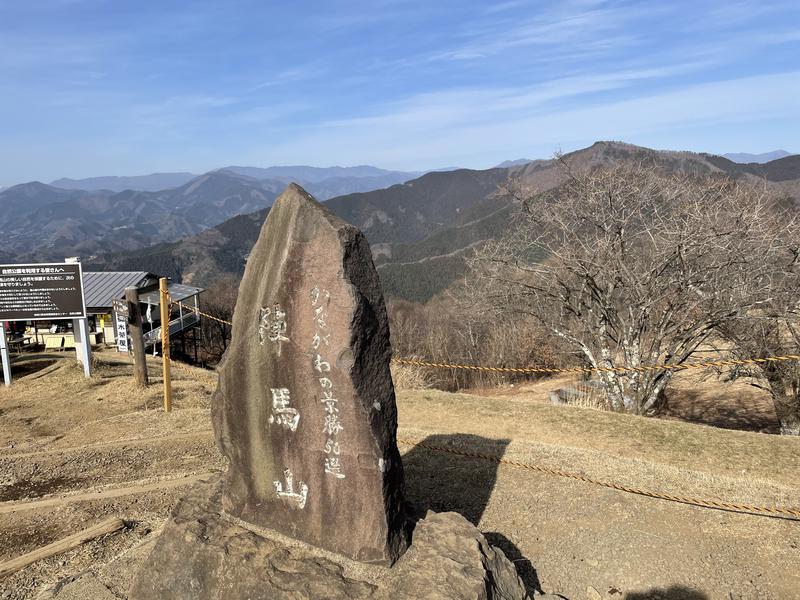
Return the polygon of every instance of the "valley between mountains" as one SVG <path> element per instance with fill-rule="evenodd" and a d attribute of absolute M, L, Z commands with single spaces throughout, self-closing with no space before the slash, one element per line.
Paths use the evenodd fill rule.
<path fill-rule="evenodd" d="M 187 283 L 207 287 L 223 276 L 241 277 L 247 257 L 274 199 L 290 181 L 297 181 L 339 216 L 360 228 L 369 238 L 385 292 L 391 298 L 424 302 L 442 292 L 465 272 L 465 259 L 474 249 L 506 230 L 513 212 L 510 199 L 497 191 L 510 177 L 517 177 L 530 189 L 542 193 L 564 184 L 564 164 L 578 171 L 624 163 L 650 162 L 667 171 L 703 175 L 718 173 L 738 179 L 761 181 L 794 202 L 800 199 L 800 156 L 790 155 L 763 163 L 737 163 L 720 156 L 687 152 L 659 151 L 617 142 L 598 142 L 589 147 L 551 160 L 507 161 L 504 166 L 483 170 L 457 169 L 420 173 L 379 170 L 373 167 L 328 168 L 298 167 L 229 167 L 194 177 L 188 173 L 152 175 L 145 178 L 96 178 L 89 180 L 57 180 L 54 184 L 95 188 L 87 191 L 31 182 L 0 191 L 0 233 L 4 238 L 0 262 L 61 260 L 66 256 L 80 256 L 86 269 L 154 271 Z M 165 190 L 118 190 L 128 184 L 147 188 L 188 178 L 183 184 Z"/>

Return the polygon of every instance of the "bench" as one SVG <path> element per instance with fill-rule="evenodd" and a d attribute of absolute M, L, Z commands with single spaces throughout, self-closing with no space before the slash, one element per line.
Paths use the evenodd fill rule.
<path fill-rule="evenodd" d="M 60 351 L 64 350 L 65 340 L 64 336 L 60 338 L 54 337 L 47 337 L 45 341 L 45 351 L 49 350 Z"/>

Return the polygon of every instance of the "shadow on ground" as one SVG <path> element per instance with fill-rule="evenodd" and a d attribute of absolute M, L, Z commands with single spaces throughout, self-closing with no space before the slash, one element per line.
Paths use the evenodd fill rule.
<path fill-rule="evenodd" d="M 56 363 L 57 359 L 21 360 L 17 359 L 17 360 L 12 361 L 10 367 L 12 378 L 17 379 L 39 372 Z"/>
<path fill-rule="evenodd" d="M 710 600 L 708 595 L 695 589 L 680 585 L 676 585 L 666 588 L 654 588 L 641 592 L 629 592 L 624 597 L 625 600 Z"/>
<path fill-rule="evenodd" d="M 403 456 L 406 484 L 406 493 L 415 521 L 423 518 L 428 510 L 439 512 L 457 511 L 478 527 L 496 483 L 498 462 L 465 457 L 429 448 L 445 448 L 502 457 L 510 440 L 499 440 L 466 434 L 436 434 L 428 437 Z M 514 543 L 502 534 L 497 532 L 484 533 L 490 544 L 500 548 L 514 564 L 529 593 L 542 592 L 535 568 Z"/>
<path fill-rule="evenodd" d="M 680 389 L 678 390 L 668 390 L 666 394 L 666 403 L 660 417 L 676 419 L 688 422 L 708 425 L 721 428 L 768 433 L 779 433 L 780 429 L 773 407 L 770 403 L 755 402 L 750 398 L 741 398 L 735 395 L 727 396 L 723 401 L 716 397 L 709 397 L 690 390 Z"/>

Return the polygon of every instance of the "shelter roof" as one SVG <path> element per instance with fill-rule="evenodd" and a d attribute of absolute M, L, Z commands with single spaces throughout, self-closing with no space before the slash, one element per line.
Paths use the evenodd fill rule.
<path fill-rule="evenodd" d="M 154 274 L 142 271 L 126 272 L 84 272 L 82 275 L 85 303 L 88 310 L 95 309 L 106 309 L 111 310 L 113 299 L 122 298 L 127 287 L 135 287 L 140 288 L 147 287 L 158 281 L 158 277 Z"/>

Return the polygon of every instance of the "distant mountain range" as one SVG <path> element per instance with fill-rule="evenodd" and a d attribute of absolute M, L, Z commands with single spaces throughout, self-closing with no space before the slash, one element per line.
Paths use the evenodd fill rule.
<path fill-rule="evenodd" d="M 0 190 L 0 262 L 61 260 L 66 256 L 81 256 L 84 262 L 107 269 L 148 270 L 207 287 L 223 273 L 240 274 L 272 202 L 290 181 L 296 181 L 321 200 L 326 199 L 331 210 L 364 231 L 371 243 L 375 259 L 387 296 L 424 301 L 441 292 L 465 271 L 465 258 L 473 249 L 507 230 L 512 209 L 509 203 L 493 193 L 513 173 L 538 190 L 545 191 L 563 184 L 564 173 L 555 160 L 520 160 L 504 162 L 508 166 L 482 170 L 458 169 L 429 172 L 406 181 L 414 173 L 387 171 L 367 166 L 343 168 L 285 167 L 228 167 L 197 176 L 177 186 L 160 190 L 75 190 L 33 182 Z M 762 181 L 796 199 L 800 197 L 800 156 L 792 155 L 765 163 L 736 163 L 719 155 L 658 151 L 617 142 L 600 142 L 564 156 L 577 171 L 626 162 L 648 161 L 668 170 L 700 174 L 721 173 L 732 177 Z M 165 173 L 152 175 L 151 186 L 162 177 L 184 177 L 191 174 Z M 95 184 L 107 186 L 109 178 L 95 178 Z"/>
<path fill-rule="evenodd" d="M 274 166 L 265 168 L 232 166 L 223 168 L 224 170 L 259 179 L 278 178 L 285 178 L 306 183 L 319 183 L 332 178 L 377 178 L 390 176 L 397 177 L 403 177 L 407 180 L 415 178 L 423 174 L 423 172 L 414 172 L 392 171 L 366 165 L 350 167 L 335 167 L 289 166 Z"/>
<path fill-rule="evenodd" d="M 777 150 L 759 154 L 743 153 L 732 153 L 724 154 L 723 157 L 737 163 L 753 163 L 762 164 L 785 157 L 792 156 L 792 154 L 784 150 Z"/>
<path fill-rule="evenodd" d="M 399 249 L 405 243 L 421 242 L 436 232 L 452 225 L 470 223 L 472 209 L 486 200 L 509 175 L 506 169 L 479 171 L 462 170 L 428 173 L 417 179 L 382 190 L 344 195 L 327 201 L 326 205 L 336 214 L 359 227 L 371 240 L 377 263 L 392 256 L 396 244 Z M 227 273 L 240 274 L 253 243 L 268 212 L 264 209 L 252 214 L 237 216 L 199 234 L 177 242 L 161 244 L 135 252 L 122 252 L 97 258 L 93 262 L 109 269 L 127 270 L 135 265 L 150 265 L 144 268 L 206 286 L 219 274 Z M 478 215 L 485 211 L 478 208 Z"/>
<path fill-rule="evenodd" d="M 498 185 L 506 180 L 512 171 L 539 192 L 555 188 L 564 182 L 563 171 L 554 159 L 485 170 L 460 169 L 446 172 L 432 172 L 408 182 L 369 192 L 344 195 L 328 200 L 327 205 L 333 212 L 362 229 L 370 241 L 385 293 L 390 297 L 424 301 L 441 292 L 465 272 L 465 257 L 476 247 L 508 229 L 512 208 L 508 201 L 494 195 Z M 237 216 L 198 234 L 176 242 L 161 244 L 134 252 L 122 252 L 99 258 L 96 263 L 110 269 L 133 270 L 151 270 L 200 285 L 208 285 L 221 274 L 241 274 L 247 257 L 269 209 L 263 209 L 250 214 Z M 626 162 L 649 161 L 664 169 L 700 175 L 718 173 L 733 177 L 763 181 L 795 198 L 800 198 L 800 156 L 789 156 L 763 165 L 739 164 L 722 157 L 708 154 L 657 151 L 618 142 L 598 142 L 590 147 L 564 156 L 576 171 Z"/>
<path fill-rule="evenodd" d="M 143 176 L 56 180 L 57 186 L 33 181 L 0 190 L 0 233 L 4 240 L 3 256 L 21 260 L 58 260 L 67 255 L 80 255 L 87 258 L 100 254 L 135 250 L 161 242 L 175 240 L 198 233 L 236 215 L 248 213 L 269 206 L 281 190 L 291 181 L 299 183 L 321 200 L 340 195 L 383 188 L 418 177 L 420 173 L 382 170 L 371 166 L 321 168 L 299 166 L 261 168 L 252 167 L 228 167 L 200 175 L 188 173 L 159 173 Z"/>
<path fill-rule="evenodd" d="M 0 231 L 4 251 L 19 260 L 57 260 L 67 256 L 77 255 L 87 258 L 96 254 L 135 250 L 166 240 L 172 240 L 193 235 L 237 214 L 247 213 L 269 206 L 284 187 L 283 182 L 262 182 L 223 172 L 214 172 L 194 178 L 180 187 L 154 192 L 127 190 L 123 192 L 68 190 L 33 182 L 10 187 L 0 192 Z"/>
<path fill-rule="evenodd" d="M 521 158 L 523 159 L 510 160 L 506 160 L 495 166 L 495 168 L 508 168 L 518 166 L 522 166 L 529 163 L 534 161 L 531 159 L 527 159 Z"/>
<path fill-rule="evenodd" d="M 97 191 L 105 190 L 115 192 L 121 192 L 126 190 L 145 191 L 157 191 L 181 186 L 198 176 L 187 172 L 175 172 L 173 173 L 154 173 L 149 175 L 133 176 L 104 176 L 79 179 L 61 178 L 50 183 L 50 185 L 61 189 Z"/>
<path fill-rule="evenodd" d="M 361 191 L 368 191 L 389 186 L 419 177 L 423 172 L 392 171 L 365 165 L 352 167 L 274 166 L 268 167 L 229 166 L 217 170 L 258 180 L 270 180 L 269 185 L 285 185 L 291 182 L 299 183 L 323 200 L 339 195 Z M 200 176 L 186 172 L 171 172 L 137 176 L 105 176 L 80 179 L 62 178 L 51 182 L 51 186 L 67 190 L 100 191 L 120 192 L 129 190 L 142 191 L 159 191 L 184 185 Z"/>

